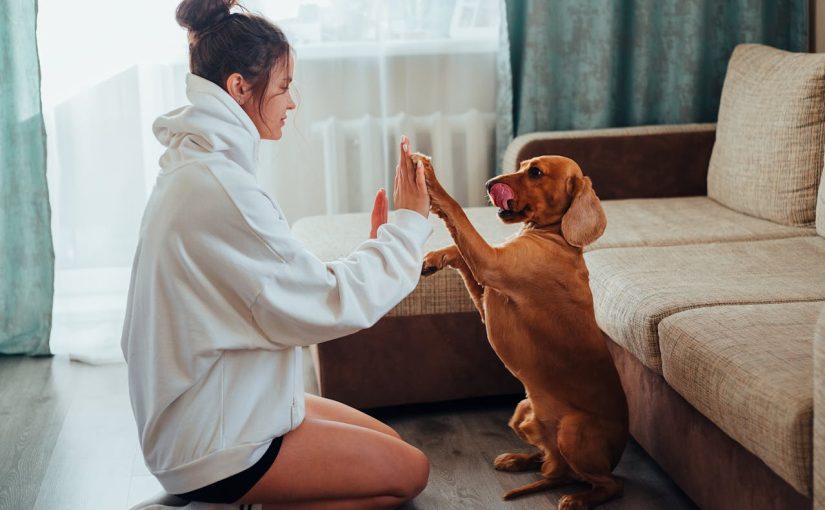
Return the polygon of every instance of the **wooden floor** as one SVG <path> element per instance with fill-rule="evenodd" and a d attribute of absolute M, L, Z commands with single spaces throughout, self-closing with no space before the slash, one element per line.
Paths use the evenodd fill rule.
<path fill-rule="evenodd" d="M 0 510 L 123 510 L 161 490 L 159 485 L 146 469 L 139 451 L 137 434 L 129 403 L 125 364 L 91 366 L 69 361 L 65 356 L 37 359 L 0 356 Z M 429 486 L 416 500 L 405 506 L 405 510 L 495 510 L 555 509 L 559 496 L 585 486 L 571 487 L 529 496 L 512 502 L 502 502 L 502 492 L 537 479 L 536 473 L 509 474 L 495 471 L 490 464 L 497 454 L 507 451 L 527 451 L 506 425 L 516 402 L 512 397 L 379 410 L 373 414 L 392 425 L 407 440 L 425 452 L 432 462 Z M 598 508 L 606 510 L 679 510 L 696 508 L 632 440 L 628 445 L 616 473 L 625 480 L 625 496 Z M 307 391 L 314 390 L 314 378 L 307 372 Z"/>

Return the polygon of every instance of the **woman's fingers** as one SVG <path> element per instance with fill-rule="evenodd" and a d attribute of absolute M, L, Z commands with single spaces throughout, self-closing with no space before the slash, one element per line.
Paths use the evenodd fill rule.
<path fill-rule="evenodd" d="M 393 197 L 393 201 L 396 207 L 398 207 L 399 199 L 399 183 L 400 169 L 400 165 L 396 167 L 395 177 L 394 180 Z"/>
<path fill-rule="evenodd" d="M 387 223 L 389 218 L 389 202 L 390 204 L 389 198 L 385 189 L 382 189 L 382 224 Z"/>
<path fill-rule="evenodd" d="M 373 239 L 377 237 L 377 231 L 379 227 L 387 222 L 387 215 L 388 203 L 385 190 L 382 188 L 378 190 L 375 198 L 374 205 L 371 215 L 371 225 L 370 238 Z"/>
<path fill-rule="evenodd" d="M 425 174 L 423 162 L 418 161 L 416 167 L 416 174 L 415 183 L 419 191 L 423 193 L 427 193 L 427 187 L 425 178 Z"/>
<path fill-rule="evenodd" d="M 410 139 L 404 134 L 401 139 L 401 151 L 399 165 L 401 166 L 402 178 L 406 180 L 407 184 L 412 184 L 414 181 L 414 170 L 411 158 Z"/>

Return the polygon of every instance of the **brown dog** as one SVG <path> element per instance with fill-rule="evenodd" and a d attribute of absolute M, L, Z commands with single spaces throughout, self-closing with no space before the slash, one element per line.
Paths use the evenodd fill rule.
<path fill-rule="evenodd" d="M 433 212 L 443 219 L 456 244 L 426 254 L 421 274 L 429 275 L 447 266 L 458 269 L 485 324 L 490 344 L 509 370 L 525 385 L 526 398 L 518 405 L 509 424 L 519 437 L 540 450 L 536 454 L 506 453 L 495 458 L 495 469 L 510 471 L 540 469 L 543 479 L 506 493 L 504 499 L 576 481 L 590 482 L 593 489 L 561 497 L 559 509 L 585 509 L 621 495 L 623 483 L 612 475 L 628 440 L 628 414 L 625 394 L 597 323 L 582 248 L 603 234 L 607 221 L 589 180 L 574 161 L 560 156 L 543 156 L 523 162 L 518 172 L 497 177 L 487 182 L 487 190 L 504 223 L 524 222 L 521 232 L 501 245 L 491 246 L 476 231 L 458 203 L 440 186 L 428 157 L 416 153 L 412 159 L 423 161 Z"/>

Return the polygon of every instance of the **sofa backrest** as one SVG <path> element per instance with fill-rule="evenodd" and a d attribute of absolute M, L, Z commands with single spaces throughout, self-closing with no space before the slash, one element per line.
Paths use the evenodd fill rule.
<path fill-rule="evenodd" d="M 743 44 L 736 47 L 730 59 L 722 91 L 715 142 L 708 171 L 708 196 L 730 208 L 757 217 L 792 226 L 813 226 L 816 217 L 817 197 L 825 150 L 825 54 L 792 53 L 757 44 Z"/>

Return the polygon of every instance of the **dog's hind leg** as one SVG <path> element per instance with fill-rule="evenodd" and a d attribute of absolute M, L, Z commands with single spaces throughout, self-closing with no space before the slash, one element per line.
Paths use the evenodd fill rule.
<path fill-rule="evenodd" d="M 503 497 L 504 501 L 527 494 L 576 482 L 577 480 L 570 476 L 569 468 L 562 457 L 554 458 L 549 454 L 541 466 L 541 473 L 543 478 L 537 481 L 509 491 Z"/>
<path fill-rule="evenodd" d="M 623 493 L 623 482 L 612 474 L 613 463 L 611 459 L 616 453 L 611 451 L 611 446 L 604 428 L 594 423 L 592 417 L 578 416 L 565 416 L 560 424 L 558 434 L 558 446 L 561 453 L 575 477 L 592 485 L 592 490 L 562 496 L 559 502 L 559 510 L 585 510 L 619 496 Z"/>

